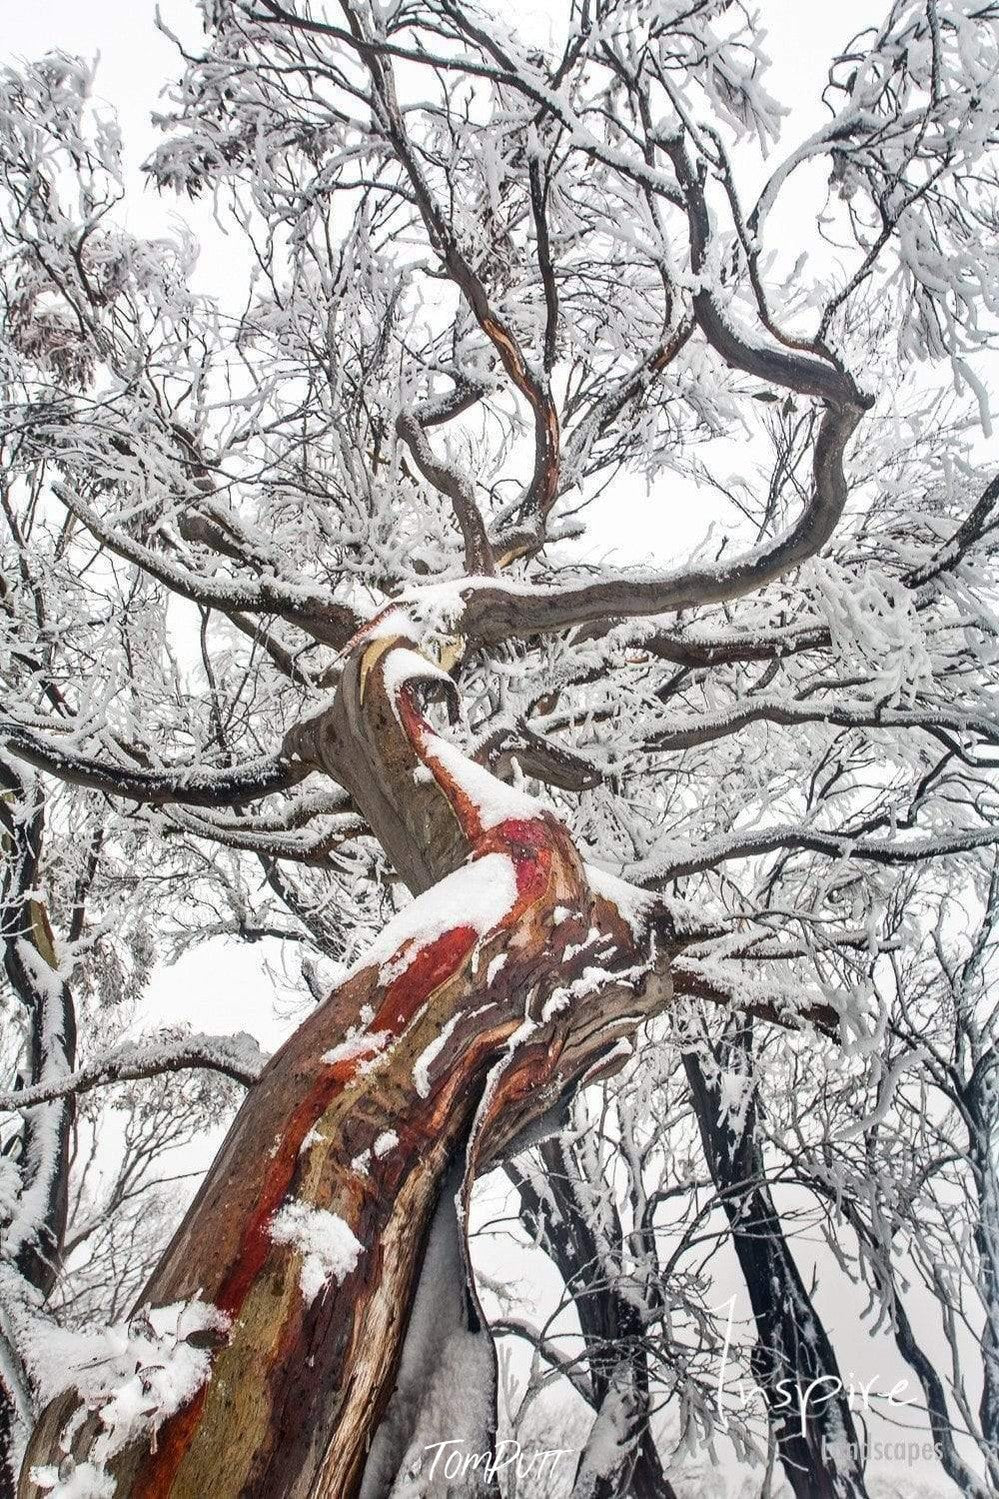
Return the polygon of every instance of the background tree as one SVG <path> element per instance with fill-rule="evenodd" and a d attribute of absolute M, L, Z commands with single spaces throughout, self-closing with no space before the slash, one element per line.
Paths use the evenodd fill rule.
<path fill-rule="evenodd" d="M 43 1312 L 65 1233 L 68 1120 L 81 1085 L 67 1019 L 71 965 L 32 957 L 35 846 L 32 791 L 10 817 L 9 960 L 37 988 L 21 1004 L 65 1017 L 34 1030 L 61 1054 L 48 1064 L 27 1032 L 21 1160 L 44 1107 L 50 1196 L 29 1265 L 16 1232 L 6 1261 L 12 1450 L 41 1405 L 19 1492 L 430 1494 L 427 1446 L 447 1437 L 484 1450 L 493 1430 L 494 1358 L 467 1258 L 466 1215 L 474 1176 L 517 1152 L 677 994 L 774 1027 L 817 1026 L 855 1048 L 882 1035 L 871 963 L 894 934 L 889 914 L 912 865 L 948 858 L 952 879 L 994 838 L 994 576 L 988 548 L 999 488 L 975 464 L 969 413 L 932 384 L 934 364 L 988 409 L 975 359 L 993 337 L 997 9 L 955 0 L 900 3 L 832 65 L 827 126 L 787 149 L 762 184 L 753 148 L 779 142 L 781 109 L 766 91 L 760 28 L 737 5 L 580 4 L 543 49 L 469 4 L 303 7 L 223 2 L 210 8 L 149 171 L 161 187 L 216 194 L 255 267 L 244 295 L 213 300 L 192 290 L 193 243 L 137 240 L 115 226 L 121 156 L 115 127 L 89 106 L 86 67 L 56 55 L 2 80 L 4 457 L 9 510 L 3 574 L 9 705 L 0 726 L 9 772 L 110 799 L 107 836 L 142 870 L 176 869 L 214 931 L 295 933 L 304 948 L 354 965 L 261 1074 L 127 1328 L 112 1345 L 67 1343 Z M 593 564 L 577 538 L 624 473 L 706 497 L 706 537 L 688 560 L 641 567 Z M 93 1061 L 87 1082 L 188 1065 L 256 1076 L 243 1046 L 177 1041 Z M 824 213 L 787 218 L 787 184 L 821 162 L 831 181 Z M 830 1492 L 857 1493 L 858 1473 L 827 1462 Z M 772 447 L 758 475 L 732 440 Z M 30 1169 L 14 1185 L 14 1215 L 35 1200 Z M 597 1469 L 595 1441 L 578 1481 L 629 1481 Z M 771 1357 L 782 1333 L 756 1314 Z M 51 650 L 71 648 L 53 685 Z M 495 1487 L 481 1467 L 460 1482 Z"/>

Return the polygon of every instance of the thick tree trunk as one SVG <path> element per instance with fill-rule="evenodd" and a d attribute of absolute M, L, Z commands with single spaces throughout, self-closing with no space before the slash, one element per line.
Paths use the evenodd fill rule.
<path fill-rule="evenodd" d="M 750 1092 L 740 1117 L 725 1112 L 722 1085 L 726 1069 L 737 1066 L 744 1088 L 752 1089 L 748 1045 L 744 1033 L 719 1046 L 710 1070 L 690 1051 L 683 1057 L 707 1162 L 729 1221 L 733 1242 L 748 1290 L 758 1338 L 752 1369 L 767 1402 L 776 1445 L 787 1478 L 797 1499 L 866 1499 L 860 1443 L 832 1346 L 794 1261 L 766 1182 L 763 1157 L 756 1129 L 755 1099 Z"/>
<path fill-rule="evenodd" d="M 347 661 L 334 709 L 298 735 L 299 753 L 336 769 L 412 889 L 429 891 L 391 923 L 364 964 L 289 1039 L 248 1096 L 215 1163 L 143 1296 L 154 1306 L 199 1299 L 221 1310 L 229 1324 L 213 1354 L 211 1377 L 159 1430 L 116 1448 L 96 1413 L 72 1428 L 78 1401 L 72 1391 L 51 1404 L 39 1423 L 21 1478 L 21 1499 L 39 1499 L 32 1465 L 57 1462 L 62 1449 L 114 1476 L 116 1499 L 308 1499 L 373 1499 L 386 1494 L 439 1494 L 424 1472 L 401 1478 L 386 1455 L 403 1451 L 410 1466 L 414 1440 L 437 1428 L 432 1411 L 399 1415 L 416 1370 L 427 1360 L 427 1286 L 416 1296 L 426 1247 L 449 1175 L 460 1173 L 463 1202 L 474 1175 L 669 998 L 667 931 L 641 903 L 625 910 L 588 876 L 562 824 L 464 758 L 420 717 L 416 692 L 426 682 L 451 692 L 450 680 L 401 642 L 376 638 Z M 447 1358 L 460 1433 L 489 1447 L 492 1425 L 490 1377 L 474 1327 L 447 1314 Z M 404 1393 L 389 1411 L 397 1378 Z"/>

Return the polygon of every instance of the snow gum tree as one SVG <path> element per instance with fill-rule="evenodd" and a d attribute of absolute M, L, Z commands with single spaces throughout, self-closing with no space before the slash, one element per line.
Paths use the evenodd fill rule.
<path fill-rule="evenodd" d="M 61 53 L 0 77 L 3 440 L 3 924 L 7 983 L 23 1034 L 4 1210 L 2 1381 L 9 1466 L 20 1497 L 436 1495 L 430 1455 L 442 1440 L 485 1455 L 493 1441 L 496 1371 L 465 1236 L 474 1179 L 551 1130 L 583 1083 L 614 1071 L 667 1009 L 704 1006 L 758 1028 L 796 1028 L 850 1052 L 877 1050 L 884 1025 L 874 975 L 899 882 L 922 863 L 947 859 L 955 877 L 996 841 L 994 535 L 999 488 L 976 458 L 998 294 L 999 7 L 962 0 L 901 0 L 832 62 L 820 129 L 786 140 L 758 18 L 730 0 L 579 0 L 557 16 L 543 42 L 468 0 L 206 1 L 147 172 L 163 191 L 210 199 L 229 236 L 226 286 L 202 292 L 192 237 L 141 240 L 122 228 L 123 164 L 116 124 L 91 103 L 92 71 Z M 39 853 L 49 804 L 65 848 L 89 818 L 138 879 L 134 905 L 165 930 L 162 882 L 215 910 L 212 932 L 294 937 L 341 965 L 336 982 L 265 1067 L 233 1038 L 155 1038 L 147 1047 L 76 1035 L 75 982 L 99 983 L 99 952 L 120 933 L 84 932 Z M 75 1343 L 45 1311 L 64 1255 L 74 1097 L 83 1089 L 189 1067 L 228 1073 L 248 1086 L 231 1131 L 126 1325 Z M 634 1464 L 658 1468 L 633 1412 L 649 1376 L 641 1357 L 603 1375 L 578 1493 L 625 1493 Z M 689 1073 L 718 1183 L 758 1166 L 755 1119 L 711 1070 Z M 781 1373 L 812 1380 L 833 1356 L 819 1327 L 799 1368 L 786 1323 L 754 1297 L 761 1386 Z M 847 1424 L 798 1444 L 830 1495 L 864 1491 Z M 602 562 L 614 498 L 646 484 L 649 560 Z M 488 1462 L 464 1472 L 459 1492 L 499 1492 Z M 791 1258 L 778 1246 L 768 1261 L 804 1301 Z M 761 1189 L 752 1207 L 780 1244 L 774 1205 Z"/>

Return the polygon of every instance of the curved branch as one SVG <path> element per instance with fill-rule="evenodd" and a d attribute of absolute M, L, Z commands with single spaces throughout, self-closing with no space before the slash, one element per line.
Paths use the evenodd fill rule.
<path fill-rule="evenodd" d="M 464 543 L 466 571 L 473 574 L 491 575 L 495 572 L 492 552 L 483 520 L 476 503 L 471 482 L 467 475 L 454 466 L 437 458 L 434 454 L 421 424 L 411 412 L 401 412 L 396 421 L 396 431 L 409 448 L 418 469 L 425 479 L 450 500 Z"/>
<path fill-rule="evenodd" d="M 692 297 L 695 316 L 709 343 L 730 365 L 766 382 L 774 382 L 787 389 L 822 400 L 829 405 L 854 406 L 860 415 L 874 404 L 874 397 L 861 393 L 852 378 L 834 364 L 778 343 L 758 344 L 747 333 L 737 328 L 719 306 L 714 290 L 703 283 L 707 268 L 710 237 L 710 219 L 704 194 L 702 173 L 689 160 L 682 138 L 674 137 L 659 142 L 672 162 L 684 195 L 688 224 L 692 272 L 703 281 Z"/>
<path fill-rule="evenodd" d="M 844 450 L 864 411 L 860 405 L 829 405 L 822 415 L 813 455 L 813 494 L 796 523 L 768 543 L 753 548 L 726 565 L 716 564 L 657 575 L 637 571 L 621 572 L 600 581 L 561 588 L 496 583 L 464 589 L 463 633 L 488 644 L 616 617 L 650 615 L 730 600 L 757 590 L 813 556 L 830 539 L 842 513 L 848 494 L 843 467 Z"/>
<path fill-rule="evenodd" d="M 312 762 L 283 753 L 227 769 L 204 768 L 195 765 L 155 769 L 121 766 L 99 760 L 61 744 L 58 738 L 48 737 L 27 726 L 0 719 L 0 742 L 16 757 L 70 784 L 150 805 L 177 803 L 206 807 L 236 805 L 255 800 L 296 785 L 316 768 Z"/>
<path fill-rule="evenodd" d="M 124 1044 L 108 1056 L 47 1083 L 0 1093 L 0 1112 L 19 1112 L 56 1099 L 88 1092 L 99 1086 L 143 1079 L 188 1069 L 204 1069 L 218 1072 L 248 1087 L 256 1082 L 267 1060 L 253 1042 L 255 1057 L 251 1050 L 249 1037 L 194 1035 L 169 1042 Z"/>
<path fill-rule="evenodd" d="M 553 1342 L 525 1321 L 508 1316 L 489 1323 L 493 1337 L 508 1336 L 517 1337 L 527 1342 L 548 1365 L 568 1380 L 578 1395 L 589 1405 L 593 1405 L 593 1393 L 588 1376 L 581 1367 L 581 1359 L 561 1352 L 555 1347 Z"/>

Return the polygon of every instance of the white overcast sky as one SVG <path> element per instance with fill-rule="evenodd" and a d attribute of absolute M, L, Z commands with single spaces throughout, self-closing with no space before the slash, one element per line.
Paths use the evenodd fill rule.
<path fill-rule="evenodd" d="M 169 40 L 155 29 L 153 0 L 37 0 L 19 4 L 6 0 L 0 3 L 0 51 L 7 56 L 34 59 L 55 46 L 90 58 L 100 53 L 97 93 L 115 107 L 120 116 L 130 162 L 137 165 L 158 137 L 148 121 L 161 88 L 177 70 L 176 52 Z M 805 133 L 825 118 L 820 98 L 829 58 L 841 51 L 856 32 L 880 18 L 885 7 L 877 0 L 839 0 L 834 5 L 821 0 L 759 0 L 758 12 L 769 39 L 772 90 L 793 112 L 788 121 L 788 139 Z M 186 39 L 196 39 L 201 27 L 194 0 L 161 0 L 160 9 L 168 26 Z M 536 28 L 540 11 L 555 11 L 560 0 L 505 0 L 503 17 Z M 148 229 L 147 212 L 165 214 L 166 203 L 153 210 L 153 195 L 147 193 L 147 205 L 130 204 L 130 214 L 142 217 L 130 227 Z"/>

